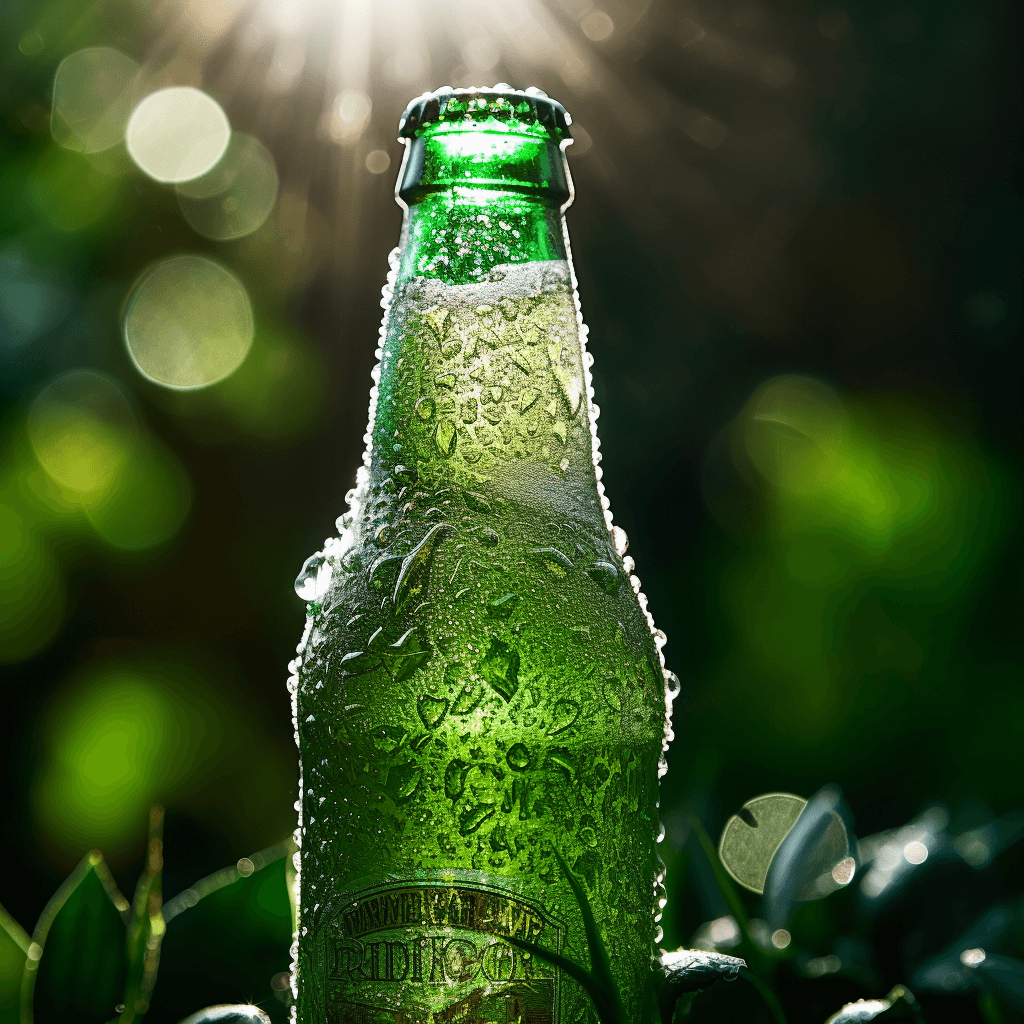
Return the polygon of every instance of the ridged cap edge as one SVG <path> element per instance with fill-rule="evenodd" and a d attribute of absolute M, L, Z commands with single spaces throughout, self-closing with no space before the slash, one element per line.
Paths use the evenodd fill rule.
<path fill-rule="evenodd" d="M 571 117 L 562 105 L 538 88 L 518 90 L 504 82 L 491 87 L 471 87 L 456 89 L 447 86 L 424 94 L 411 101 L 399 123 L 399 136 L 405 138 L 414 138 L 423 127 L 443 121 L 478 120 L 489 116 L 541 125 L 551 135 L 559 140 L 570 138 L 569 126 L 572 122 Z"/>

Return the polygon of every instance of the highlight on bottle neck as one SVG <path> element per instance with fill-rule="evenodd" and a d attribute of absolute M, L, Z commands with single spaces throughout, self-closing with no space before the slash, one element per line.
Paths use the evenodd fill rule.
<path fill-rule="evenodd" d="M 563 151 L 571 141 L 568 128 L 571 118 L 561 105 L 536 89 L 518 91 L 503 83 L 490 89 L 441 89 L 412 101 L 399 126 L 406 152 L 396 194 L 406 211 L 398 285 L 417 277 L 436 278 L 453 285 L 482 281 L 496 267 L 506 264 L 567 259 L 562 214 L 572 199 L 572 187 Z"/>

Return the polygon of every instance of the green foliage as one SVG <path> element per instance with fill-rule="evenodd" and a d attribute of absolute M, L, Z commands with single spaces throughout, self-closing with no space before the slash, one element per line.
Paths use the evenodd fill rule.
<path fill-rule="evenodd" d="M 87 855 L 45 908 L 36 926 L 26 959 L 22 993 L 22 1024 L 59 1024 L 71 1020 L 89 1024 L 104 1024 L 116 1015 L 116 1006 L 121 1002 L 127 973 L 125 942 L 125 918 L 129 905 L 118 891 L 99 851 Z"/>

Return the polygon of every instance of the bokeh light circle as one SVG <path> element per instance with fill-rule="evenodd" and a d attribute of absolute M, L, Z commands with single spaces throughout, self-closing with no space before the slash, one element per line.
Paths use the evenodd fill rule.
<path fill-rule="evenodd" d="M 208 173 L 177 187 L 178 201 L 183 215 L 192 228 L 205 237 L 217 240 L 231 240 L 250 234 L 264 223 L 272 210 L 277 197 L 278 175 L 272 155 L 257 138 L 235 132 L 222 159 Z"/>
<path fill-rule="evenodd" d="M 221 106 L 210 96 L 195 87 L 175 86 L 159 90 L 144 98 L 135 109 L 127 123 L 126 142 L 129 153 L 140 169 L 157 181 L 172 183 L 186 182 L 206 174 L 221 160 L 229 144 L 231 133 L 229 121 Z"/>
<path fill-rule="evenodd" d="M 113 380 L 92 370 L 76 370 L 65 374 L 50 382 L 37 396 L 30 410 L 27 423 L 29 440 L 38 461 L 49 476 L 62 487 L 85 497 L 99 494 L 116 482 L 131 458 L 137 443 L 137 426 L 128 399 Z"/>
<path fill-rule="evenodd" d="M 121 52 L 108 47 L 89 47 L 71 54 L 59 65 L 54 80 L 51 119 L 51 132 L 55 141 L 64 148 L 90 154 L 111 149 L 122 141 L 132 106 L 132 85 L 139 71 L 139 65 Z"/>
<path fill-rule="evenodd" d="M 174 389 L 194 389 L 208 386 L 226 378 L 241 365 L 249 351 L 255 333 L 251 302 L 243 285 L 230 271 L 212 260 L 198 255 L 182 255 L 163 261 L 143 276 L 129 296 L 124 315 L 124 336 L 129 353 L 139 371 L 151 381 Z"/>

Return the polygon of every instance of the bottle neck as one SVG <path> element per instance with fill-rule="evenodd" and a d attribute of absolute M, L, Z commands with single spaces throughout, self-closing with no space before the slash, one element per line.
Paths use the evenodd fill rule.
<path fill-rule="evenodd" d="M 480 160 L 425 165 L 417 183 L 411 184 L 407 167 L 400 193 L 408 204 L 393 295 L 385 319 L 372 433 L 370 480 L 379 497 L 453 488 L 480 493 L 496 492 L 524 504 L 564 506 L 568 488 L 575 508 L 598 524 L 604 521 L 594 464 L 594 449 L 583 342 L 562 213 L 570 192 L 540 187 L 497 188 L 484 184 Z M 477 154 L 490 142 L 474 132 Z"/>

